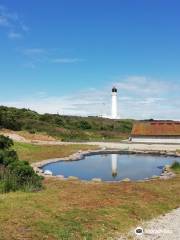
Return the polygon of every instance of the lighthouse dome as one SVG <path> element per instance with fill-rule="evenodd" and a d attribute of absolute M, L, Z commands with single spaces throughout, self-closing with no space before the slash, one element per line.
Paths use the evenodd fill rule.
<path fill-rule="evenodd" d="M 115 87 L 113 87 L 112 90 L 112 92 L 117 92 L 117 88 Z"/>

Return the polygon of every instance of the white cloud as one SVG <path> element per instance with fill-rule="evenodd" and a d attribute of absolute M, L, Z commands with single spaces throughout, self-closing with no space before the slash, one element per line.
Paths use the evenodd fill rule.
<path fill-rule="evenodd" d="M 21 22 L 21 27 L 24 32 L 29 32 L 29 27 L 28 26 Z"/>
<path fill-rule="evenodd" d="M 66 64 L 76 63 L 86 61 L 84 59 L 74 58 L 57 58 L 52 60 L 53 63 Z"/>
<path fill-rule="evenodd" d="M 37 48 L 29 48 L 19 49 L 18 51 L 26 57 L 26 61 L 29 62 L 29 61 L 36 65 L 43 62 L 49 63 L 60 64 L 73 64 L 86 61 L 84 60 L 86 59 L 76 58 L 65 58 L 67 57 L 58 58 L 56 57 L 57 53 L 57 52 L 50 48 L 51 49 L 41 48 L 35 47 Z"/>
<path fill-rule="evenodd" d="M 22 38 L 22 34 L 20 33 L 11 31 L 11 32 L 8 33 L 8 37 L 11 39 L 18 39 Z"/>
<path fill-rule="evenodd" d="M 31 57 L 43 54 L 47 52 L 48 51 L 42 48 L 26 48 L 28 49 L 23 49 L 22 52 L 24 55 Z"/>
<path fill-rule="evenodd" d="M 8 35 L 9 39 L 15 39 L 20 38 L 22 37 L 24 33 L 28 31 L 28 27 L 22 22 L 22 20 L 17 13 L 13 12 L 11 12 L 4 6 L 0 5 L 0 27 L 6 27 L 6 28 L 8 31 Z"/>
<path fill-rule="evenodd" d="M 0 15 L 0 26 L 8 27 L 9 25 L 9 23 L 6 17 Z"/>
<path fill-rule="evenodd" d="M 30 62 L 26 63 L 22 65 L 24 68 L 35 69 L 36 67 L 37 66 L 33 63 Z"/>
<path fill-rule="evenodd" d="M 140 77 L 130 77 L 119 79 L 115 84 L 118 88 L 119 99 L 118 106 L 120 117 L 125 118 L 146 119 L 150 118 L 159 119 L 173 119 L 180 120 L 180 83 L 176 82 L 159 81 L 144 77 Z M 111 88 L 114 84 L 110 82 L 109 86 L 101 89 L 88 89 L 84 91 L 80 91 L 68 96 L 55 96 L 57 97 L 48 96 L 43 91 L 43 94 L 37 94 L 30 98 L 25 98 L 21 100 L 13 102 L 2 102 L 1 105 L 15 106 L 20 108 L 24 107 L 32 109 L 42 113 L 48 112 L 51 113 L 57 113 L 71 115 L 110 115 L 111 101 Z M 173 97 L 172 94 L 172 89 L 173 91 Z"/>

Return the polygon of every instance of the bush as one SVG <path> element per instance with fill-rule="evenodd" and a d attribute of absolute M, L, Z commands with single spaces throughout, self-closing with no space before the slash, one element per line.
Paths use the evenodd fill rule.
<path fill-rule="evenodd" d="M 7 166 L 13 162 L 18 160 L 18 158 L 17 153 L 13 150 L 0 150 L 0 164 L 5 165 L 3 166 Z"/>
<path fill-rule="evenodd" d="M 180 163 L 176 161 L 172 164 L 171 168 L 174 170 L 180 170 Z"/>
<path fill-rule="evenodd" d="M 34 171 L 27 161 L 20 161 L 18 158 L 17 154 L 14 150 L 10 149 L 9 148 L 13 145 L 13 141 L 11 140 L 7 137 L 0 136 L 0 188 L 0 192 L 6 192 L 20 190 L 39 190 L 42 186 L 42 177 L 38 176 Z"/>
<path fill-rule="evenodd" d="M 20 130 L 21 130 L 21 124 L 15 119 L 17 119 L 13 112 L 6 110 L 3 109 L 3 112 L 2 109 L 0 109 L 1 110 L 0 113 L 0 125 L 1 127 L 17 131 Z"/>
<path fill-rule="evenodd" d="M 87 122 L 82 120 L 83 121 L 78 122 L 77 127 L 82 130 L 84 130 L 91 129 L 91 125 Z"/>
<path fill-rule="evenodd" d="M 29 164 L 27 161 L 16 161 L 12 162 L 9 166 L 8 164 L 8 168 L 12 174 L 16 175 L 18 178 L 19 183 L 22 184 L 28 180 L 28 179 L 32 178 L 36 175 L 33 169 Z"/>
<path fill-rule="evenodd" d="M 13 141 L 9 138 L 2 135 L 0 135 L 0 149 L 9 149 L 12 145 L 13 147 Z"/>
<path fill-rule="evenodd" d="M 11 173 L 11 172 L 6 169 L 1 169 L 0 172 L 0 192 L 2 193 L 6 193 L 10 191 L 17 191 L 15 190 L 19 189 L 19 187 L 17 181 L 17 177 Z"/>
<path fill-rule="evenodd" d="M 41 189 L 42 187 L 42 178 L 37 175 L 33 175 L 33 177 L 27 177 L 25 181 L 22 181 L 22 178 L 8 169 L 5 168 L 0 170 L 0 193 L 7 193 L 7 192 L 20 190 L 25 191 L 37 191 Z"/>

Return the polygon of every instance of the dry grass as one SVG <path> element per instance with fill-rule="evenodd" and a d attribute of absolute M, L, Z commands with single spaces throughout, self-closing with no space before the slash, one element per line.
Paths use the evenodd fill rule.
<path fill-rule="evenodd" d="M 16 135 L 21 137 L 25 139 L 25 140 L 36 141 L 54 141 L 57 139 L 53 137 L 48 135 L 45 133 L 30 133 L 26 131 L 15 131 L 7 129 L 2 129 L 0 130 L 0 134 L 2 134 L 8 136 L 8 135 L 11 136 L 13 134 L 15 137 Z"/>
<path fill-rule="evenodd" d="M 0 195 L 0 240 L 61 240 L 105 240 L 127 231 L 130 227 L 134 227 L 142 221 L 153 218 L 160 214 L 163 214 L 175 208 L 180 207 L 180 173 L 177 177 L 169 180 L 158 180 L 141 183 L 100 183 L 84 182 L 72 180 L 64 181 L 52 179 L 44 179 L 44 190 L 34 193 L 17 192 Z M 25 159 L 32 162 L 36 160 L 52 157 L 59 157 L 66 156 L 80 149 L 89 148 L 89 146 L 79 145 L 53 146 L 41 146 L 29 144 L 16 143 L 15 147 L 21 159 Z"/>
<path fill-rule="evenodd" d="M 35 133 L 33 134 L 26 131 L 19 131 L 18 134 L 26 139 L 33 141 L 38 141 L 36 140 L 41 141 L 54 141 L 57 139 L 53 137 L 46 134 L 47 133 L 42 134 L 44 133 Z"/>
<path fill-rule="evenodd" d="M 97 147 L 95 146 L 85 145 L 81 144 L 61 145 L 38 145 L 25 143 L 21 143 L 15 142 L 14 148 L 17 152 L 20 159 L 29 161 L 30 163 L 38 161 L 47 159 L 56 158 L 65 157 L 74 153 L 80 150 L 86 150 L 93 149 L 97 149 Z"/>
<path fill-rule="evenodd" d="M 87 239 L 98 240 L 107 239 L 119 233 L 123 233 L 131 227 L 136 225 L 143 220 L 147 220 L 172 209 L 180 206 L 180 175 L 175 178 L 167 181 L 161 180 L 143 183 L 116 183 L 112 184 L 106 183 L 85 183 L 78 181 L 44 180 L 45 189 L 37 193 L 27 193 L 19 192 L 6 194 L 0 196 L 0 239 L 6 240 L 13 239 L 23 240 L 28 239 L 38 240 L 43 239 L 55 240 L 64 239 L 70 240 Z"/>

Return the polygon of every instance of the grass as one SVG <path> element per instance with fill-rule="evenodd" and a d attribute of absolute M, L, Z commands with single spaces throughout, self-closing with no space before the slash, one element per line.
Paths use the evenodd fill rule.
<path fill-rule="evenodd" d="M 44 179 L 44 187 L 42 191 L 34 193 L 17 192 L 5 194 L 0 194 L 0 240 L 7 240 L 11 239 L 18 240 L 75 240 L 104 240 L 124 233 L 132 227 L 135 227 L 145 220 L 151 219 L 161 214 L 163 214 L 175 208 L 180 207 L 180 175 L 178 172 L 175 178 L 167 180 L 158 180 L 147 182 L 131 183 L 133 182 L 112 183 L 84 183 L 80 181 L 62 181 L 54 179 Z M 55 153 L 64 156 L 83 148 L 87 148 L 90 146 L 79 145 L 57 146 L 43 146 L 28 144 L 16 143 L 15 148 L 21 157 L 32 162 L 38 159 L 44 158 L 55 157 Z"/>
<path fill-rule="evenodd" d="M 177 173 L 180 172 L 180 163 L 178 162 L 174 162 L 171 167 L 171 169 Z"/>
<path fill-rule="evenodd" d="M 14 147 L 14 148 L 17 152 L 20 160 L 26 160 L 30 162 L 31 163 L 42 160 L 47 159 L 63 157 L 67 156 L 81 150 L 97 149 L 97 147 L 95 146 L 86 145 L 80 144 L 60 145 L 39 145 L 24 143 L 15 142 Z"/>
<path fill-rule="evenodd" d="M 167 181 L 160 180 L 143 183 L 117 183 L 113 184 L 105 183 L 83 183 L 79 181 L 70 181 L 44 180 L 45 189 L 40 192 L 32 193 L 17 192 L 0 195 L 0 239 L 6 240 L 13 239 L 29 239 L 38 240 L 43 239 L 58 240 L 62 239 L 64 240 L 85 239 L 100 240 L 107 239 L 119 233 L 123 233 L 131 227 L 135 226 L 143 220 L 151 219 L 172 209 L 180 206 L 180 175 L 175 178 Z"/>
<path fill-rule="evenodd" d="M 65 116 L 57 114 L 39 114 L 35 112 L 28 109 L 20 109 L 2 106 L 0 106 L 1 125 L 0 127 L 3 128 L 16 131 L 21 131 L 22 137 L 25 133 L 25 137 L 29 137 L 35 140 L 40 134 L 42 139 L 45 139 L 47 134 L 51 138 L 58 139 L 64 141 L 102 141 L 127 139 L 130 135 L 134 121 L 135 120 L 128 119 L 116 120 L 92 116 L 87 117 L 73 116 Z M 29 132 L 28 136 L 25 132 Z"/>

